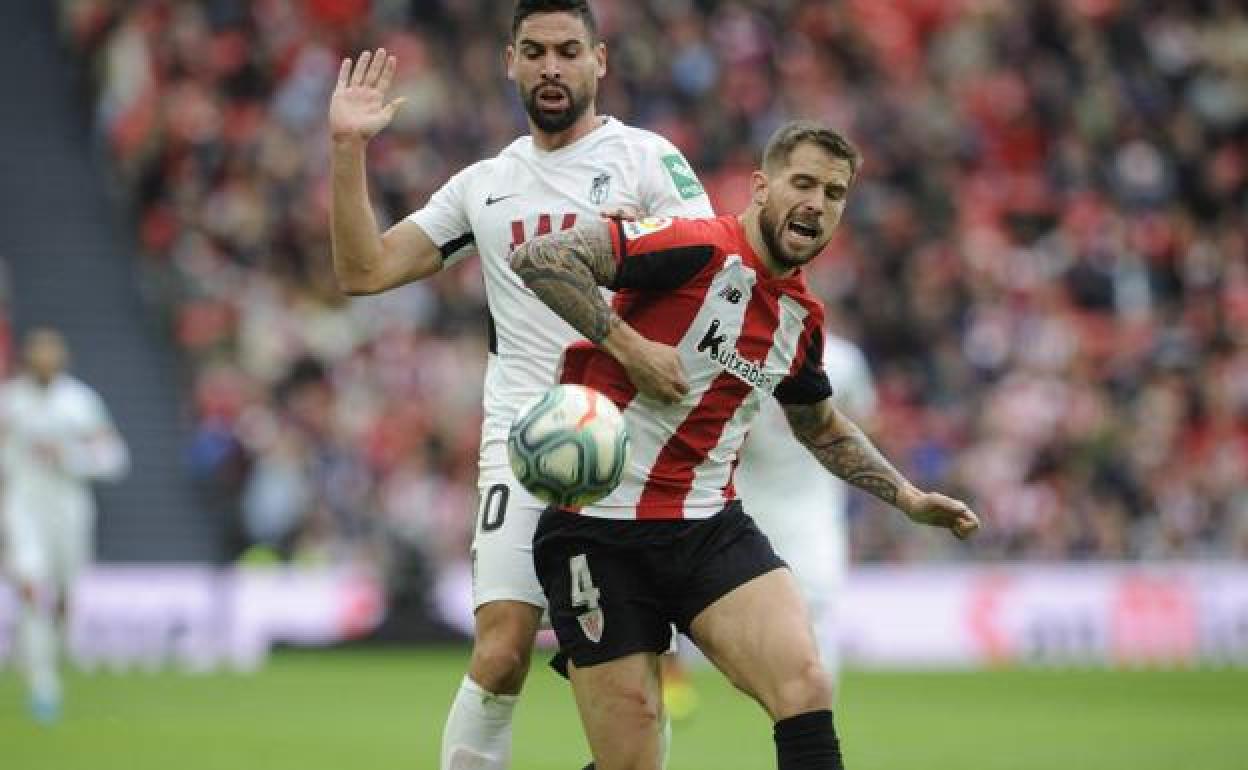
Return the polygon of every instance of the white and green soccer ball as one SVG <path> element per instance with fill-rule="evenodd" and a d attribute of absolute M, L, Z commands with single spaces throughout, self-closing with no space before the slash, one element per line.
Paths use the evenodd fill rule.
<path fill-rule="evenodd" d="M 508 451 L 511 468 L 516 477 L 534 496 L 547 503 L 565 507 L 585 506 L 602 499 L 618 485 L 629 456 L 630 440 L 624 419 L 613 403 L 596 390 L 580 385 L 558 385 L 520 409 L 509 432 Z"/>

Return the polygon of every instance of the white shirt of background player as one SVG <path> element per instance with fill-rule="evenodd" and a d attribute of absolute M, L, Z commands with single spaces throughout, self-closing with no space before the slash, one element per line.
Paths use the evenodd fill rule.
<path fill-rule="evenodd" d="M 845 483 L 831 474 L 794 438 L 778 403 L 768 399 L 740 451 L 740 462 L 733 482 L 745 508 L 793 570 L 816 625 L 816 637 L 829 672 L 838 670 L 839 659 L 835 619 L 837 600 L 847 577 L 849 560 L 846 512 L 849 491 Z M 832 385 L 836 406 L 860 425 L 869 425 L 876 408 L 876 395 L 867 361 L 861 351 L 850 341 L 828 333 L 825 344 L 824 367 Z"/>

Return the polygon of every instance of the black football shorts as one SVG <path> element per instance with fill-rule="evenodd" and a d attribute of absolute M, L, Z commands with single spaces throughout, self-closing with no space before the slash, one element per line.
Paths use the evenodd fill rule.
<path fill-rule="evenodd" d="M 734 500 L 719 513 L 704 520 L 614 520 L 588 517 L 552 508 L 542 514 L 535 533 L 533 553 L 537 575 L 548 601 L 551 622 L 561 649 L 553 664 L 560 671 L 565 657 L 579 667 L 599 664 L 640 652 L 664 653 L 671 645 L 671 625 L 688 635 L 691 620 L 714 601 L 757 576 L 786 565 L 751 519 Z"/>

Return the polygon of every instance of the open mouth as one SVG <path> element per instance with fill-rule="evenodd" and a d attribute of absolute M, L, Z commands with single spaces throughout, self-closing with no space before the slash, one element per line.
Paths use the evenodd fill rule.
<path fill-rule="evenodd" d="M 563 87 L 552 85 L 539 86 L 535 93 L 537 105 L 544 111 L 561 111 L 567 109 L 571 104 L 570 93 Z"/>
<path fill-rule="evenodd" d="M 815 225 L 798 221 L 792 221 L 788 224 L 787 228 L 790 233 L 794 234 L 800 238 L 813 241 L 819 236 L 819 227 Z"/>

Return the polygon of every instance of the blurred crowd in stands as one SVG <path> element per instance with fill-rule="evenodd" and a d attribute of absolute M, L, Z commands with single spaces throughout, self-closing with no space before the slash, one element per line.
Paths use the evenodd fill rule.
<path fill-rule="evenodd" d="M 875 371 L 881 399 L 875 439 L 918 483 L 969 496 L 985 520 L 983 536 L 969 548 L 916 529 L 859 496 L 851 520 L 857 561 L 1147 559 L 1248 557 L 1248 8 L 1233 0 L 599 0 L 593 3 L 611 54 L 599 110 L 660 132 L 684 150 L 722 213 L 744 207 L 747 177 L 770 130 L 792 115 L 824 118 L 853 137 L 867 158 L 839 236 L 809 273 L 839 331 L 859 341 Z M 472 520 L 486 312 L 475 259 L 427 282 L 373 298 L 347 300 L 335 289 L 328 253 L 325 109 L 341 56 L 382 44 L 400 58 L 396 92 L 408 99 L 395 124 L 373 143 L 370 163 L 376 201 L 387 224 L 418 208 L 452 172 L 498 150 L 527 128 L 500 59 L 512 3 L 498 0 L 62 0 L 64 33 L 92 87 L 99 140 L 132 207 L 145 289 L 185 354 L 196 414 L 190 458 L 199 477 L 237 511 L 237 553 L 300 560 L 419 558 L 436 568 L 465 558 Z"/>

